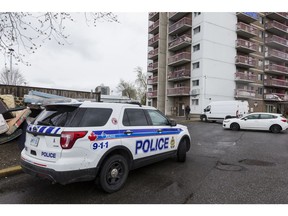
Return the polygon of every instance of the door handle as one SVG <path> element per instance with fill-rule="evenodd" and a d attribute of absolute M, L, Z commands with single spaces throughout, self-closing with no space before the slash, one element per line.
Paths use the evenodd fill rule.
<path fill-rule="evenodd" d="M 129 135 L 130 135 L 134 132 L 130 130 L 126 130 L 124 133 L 124 134 Z"/>

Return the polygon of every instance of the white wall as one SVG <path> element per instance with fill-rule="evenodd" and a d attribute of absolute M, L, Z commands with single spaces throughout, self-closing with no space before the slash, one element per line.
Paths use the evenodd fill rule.
<path fill-rule="evenodd" d="M 191 82 L 196 79 L 200 80 L 199 87 L 193 87 L 190 89 L 200 88 L 200 94 L 196 97 L 191 97 L 191 100 L 198 98 L 199 100 L 199 105 L 194 107 L 191 103 L 191 113 L 200 114 L 203 110 L 211 101 L 224 100 L 234 100 L 234 92 L 235 86 L 234 75 L 236 71 L 235 62 L 236 51 L 235 46 L 235 42 L 237 38 L 236 31 L 236 27 L 237 19 L 235 13 L 222 12 L 216 13 L 207 12 L 202 14 L 194 19 L 192 24 L 194 28 L 200 24 L 201 26 L 201 32 L 196 35 L 192 35 L 192 46 L 200 42 L 200 50 L 197 52 L 192 54 L 192 64 L 195 62 L 200 61 L 200 69 L 192 70 L 191 77 Z"/>

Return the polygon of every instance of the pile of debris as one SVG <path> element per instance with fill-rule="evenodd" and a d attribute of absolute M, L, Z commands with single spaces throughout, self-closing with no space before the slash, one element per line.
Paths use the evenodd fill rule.
<path fill-rule="evenodd" d="M 0 144 L 6 143 L 22 135 L 23 131 L 25 134 L 25 130 L 27 125 L 26 118 L 30 115 L 31 111 L 28 107 L 16 107 L 14 97 L 13 95 L 0 95 Z"/>

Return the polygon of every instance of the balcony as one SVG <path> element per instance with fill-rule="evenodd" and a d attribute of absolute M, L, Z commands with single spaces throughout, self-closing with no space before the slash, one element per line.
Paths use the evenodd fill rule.
<path fill-rule="evenodd" d="M 170 12 L 169 15 L 169 19 L 173 21 L 177 21 L 182 18 L 188 14 L 188 12 Z"/>
<path fill-rule="evenodd" d="M 167 89 L 167 96 L 189 96 L 190 94 L 190 87 L 175 87 L 177 88 L 173 88 Z"/>
<path fill-rule="evenodd" d="M 191 71 L 188 69 L 182 68 L 184 69 L 176 70 L 178 71 L 169 72 L 168 77 L 168 81 L 178 81 L 190 79 L 190 77 Z"/>
<path fill-rule="evenodd" d="M 148 78 L 147 80 L 147 84 L 150 85 L 154 85 L 158 83 L 158 76 L 153 76 L 152 78 Z"/>
<path fill-rule="evenodd" d="M 156 35 L 148 40 L 148 46 L 153 47 L 158 47 L 159 41 L 159 34 Z"/>
<path fill-rule="evenodd" d="M 287 40 L 284 38 L 274 35 L 270 36 L 265 39 L 265 44 L 271 47 L 279 49 L 288 48 L 288 40 Z"/>
<path fill-rule="evenodd" d="M 236 42 L 236 46 L 237 50 L 238 50 L 245 53 L 249 53 L 256 52 L 257 50 L 257 45 L 254 43 L 253 42 L 241 39 L 237 39 Z"/>
<path fill-rule="evenodd" d="M 265 80 L 264 81 L 264 86 L 276 87 L 283 88 L 288 88 L 288 81 L 284 80 L 276 79 L 267 79 Z"/>
<path fill-rule="evenodd" d="M 287 94 L 279 93 L 271 93 L 267 94 L 264 94 L 264 100 L 269 101 L 288 101 L 288 96 Z"/>
<path fill-rule="evenodd" d="M 257 36 L 257 28 L 254 27 L 250 25 L 240 22 L 238 22 L 237 25 L 237 30 L 236 30 L 238 35 L 248 38 L 251 38 Z"/>
<path fill-rule="evenodd" d="M 268 16 L 268 18 L 282 22 L 287 21 L 288 19 L 288 13 L 286 12 L 268 12 L 264 13 L 267 18 Z"/>
<path fill-rule="evenodd" d="M 169 57 L 168 61 L 168 65 L 171 66 L 176 66 L 184 64 L 191 62 L 191 53 L 189 52 L 184 52 L 177 54 L 170 57 Z"/>
<path fill-rule="evenodd" d="M 148 72 L 153 72 L 157 71 L 158 67 L 158 62 L 154 62 L 156 63 L 150 63 L 148 66 Z"/>
<path fill-rule="evenodd" d="M 159 20 L 159 12 L 150 12 L 149 15 L 149 20 L 154 22 L 158 20 Z"/>
<path fill-rule="evenodd" d="M 238 18 L 238 20 L 240 20 L 246 23 L 251 23 L 256 21 L 260 18 L 259 17 L 258 13 L 252 12 L 237 12 L 236 14 Z"/>
<path fill-rule="evenodd" d="M 156 98 L 157 96 L 157 90 L 153 91 L 148 91 L 147 93 L 147 97 L 150 98 Z"/>
<path fill-rule="evenodd" d="M 256 67 L 257 63 L 256 59 L 252 57 L 248 56 L 244 56 L 238 55 L 235 57 L 235 62 L 236 66 L 243 67 L 243 68 L 247 68 Z"/>
<path fill-rule="evenodd" d="M 154 49 L 148 52 L 148 59 L 154 60 L 158 59 L 158 48 L 156 49 Z"/>
<path fill-rule="evenodd" d="M 148 30 L 150 34 L 155 34 L 159 33 L 159 20 L 157 20 L 157 21 L 150 25 L 148 29 Z"/>
<path fill-rule="evenodd" d="M 177 22 L 173 24 L 169 27 L 169 33 L 170 35 L 174 35 L 179 34 L 188 30 L 191 29 L 192 25 L 192 20 L 189 18 L 185 17 L 183 18 Z"/>
<path fill-rule="evenodd" d="M 235 81 L 248 83 L 252 83 L 257 81 L 257 76 L 253 74 L 249 73 L 237 72 L 235 74 Z"/>
<path fill-rule="evenodd" d="M 180 49 L 184 48 L 191 45 L 192 41 L 191 35 L 185 35 L 187 34 L 183 35 L 170 42 L 169 41 L 169 45 L 168 49 L 171 51 L 176 51 Z"/>
<path fill-rule="evenodd" d="M 287 26 L 284 24 L 278 22 L 274 20 L 272 21 L 270 21 L 265 24 L 265 30 L 266 30 L 274 34 L 280 35 L 280 36 L 284 34 L 288 33 L 288 26 Z"/>
<path fill-rule="evenodd" d="M 283 61 L 287 63 L 288 63 L 288 54 L 284 52 L 282 52 L 278 50 L 272 49 L 267 49 L 269 50 L 265 52 L 265 59 L 268 60 L 283 62 Z"/>
<path fill-rule="evenodd" d="M 237 89 L 236 89 L 235 92 L 235 98 L 240 99 L 238 98 L 249 99 L 255 99 L 256 97 L 256 91 L 254 90 Z"/>
<path fill-rule="evenodd" d="M 282 66 L 283 65 L 279 65 L 272 63 L 268 65 L 265 65 L 265 70 L 264 68 L 265 72 L 266 72 L 278 75 L 288 75 L 288 67 Z"/>

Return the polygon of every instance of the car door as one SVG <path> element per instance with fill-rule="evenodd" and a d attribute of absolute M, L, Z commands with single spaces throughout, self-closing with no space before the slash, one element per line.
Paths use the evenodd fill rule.
<path fill-rule="evenodd" d="M 277 117 L 273 115 L 269 114 L 267 114 L 263 113 L 265 114 L 260 114 L 259 127 L 261 127 L 261 130 L 269 130 L 272 124 L 273 125 L 275 121 L 275 120 Z"/>
<path fill-rule="evenodd" d="M 253 129 L 251 130 L 256 129 L 260 129 L 260 125 L 261 125 L 259 121 L 260 121 L 259 116 L 259 114 L 251 114 L 241 119 L 244 121 L 241 122 L 241 126 L 239 126 L 243 129 Z"/>

